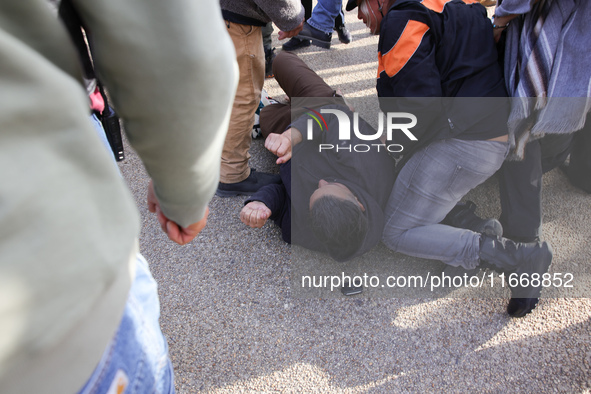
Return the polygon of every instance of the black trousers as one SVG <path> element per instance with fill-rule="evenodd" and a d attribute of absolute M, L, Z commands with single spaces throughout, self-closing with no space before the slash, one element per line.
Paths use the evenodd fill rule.
<path fill-rule="evenodd" d="M 575 186 L 591 194 L 591 115 L 588 115 L 585 128 L 575 133 L 572 144 L 572 148 L 570 156 L 570 163 L 568 167 L 567 174 L 570 182 Z"/>
<path fill-rule="evenodd" d="M 525 156 L 523 161 L 506 161 L 499 171 L 499 186 L 502 212 L 500 219 L 504 229 L 504 236 L 518 240 L 528 240 L 541 236 L 542 216 L 541 196 L 542 190 L 542 175 L 547 172 L 561 165 L 570 154 L 570 164 L 567 171 L 570 182 L 574 185 L 586 191 L 591 193 L 591 115 L 588 115 L 584 128 L 573 134 L 563 135 L 548 135 L 541 139 L 528 143 L 525 148 Z"/>
<path fill-rule="evenodd" d="M 504 236 L 517 240 L 524 241 L 541 236 L 542 214 L 541 198 L 542 188 L 542 175 L 563 163 L 570 152 L 573 135 L 548 135 L 541 139 L 528 143 L 525 148 L 524 161 L 506 161 L 500 169 L 499 188 L 502 212 L 500 218 L 504 231 Z"/>

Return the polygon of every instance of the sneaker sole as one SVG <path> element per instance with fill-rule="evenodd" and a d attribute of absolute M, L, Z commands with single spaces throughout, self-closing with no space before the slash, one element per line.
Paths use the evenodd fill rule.
<path fill-rule="evenodd" d="M 327 49 L 330 49 L 331 43 L 330 41 L 325 41 L 319 40 L 313 37 L 304 35 L 298 35 L 297 37 L 301 39 L 307 39 L 311 41 L 314 45 Z"/>

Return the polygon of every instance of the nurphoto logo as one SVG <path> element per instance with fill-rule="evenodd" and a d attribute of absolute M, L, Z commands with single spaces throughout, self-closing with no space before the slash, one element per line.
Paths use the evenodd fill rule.
<path fill-rule="evenodd" d="M 378 151 L 384 149 L 392 153 L 398 153 L 403 151 L 402 144 L 392 143 L 394 132 L 402 132 L 410 141 L 417 141 L 417 139 L 410 130 L 417 124 L 417 119 L 415 115 L 405 112 L 388 112 L 385 117 L 383 112 L 378 112 L 378 128 L 374 134 L 362 134 L 359 127 L 359 113 L 353 112 L 353 127 L 351 127 L 351 120 L 349 116 L 346 112 L 336 109 L 321 108 L 319 112 L 306 107 L 306 109 L 310 111 L 306 113 L 310 118 L 307 123 L 307 139 L 312 141 L 314 123 L 315 121 L 321 131 L 329 132 L 327 123 L 322 114 L 332 114 L 336 116 L 338 123 L 338 136 L 341 143 L 337 145 L 331 144 L 319 144 L 319 152 L 327 150 L 357 152 L 364 153 L 374 149 Z M 358 140 L 367 141 L 369 143 L 363 143 L 351 144 L 351 129 Z M 386 118 L 386 127 L 385 142 L 381 139 L 384 129 L 384 117 Z"/>

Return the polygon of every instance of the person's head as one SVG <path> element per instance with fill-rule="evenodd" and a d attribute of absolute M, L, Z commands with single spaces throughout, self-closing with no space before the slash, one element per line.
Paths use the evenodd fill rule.
<path fill-rule="evenodd" d="M 318 187 L 310 198 L 310 218 L 312 230 L 315 236 L 331 250 L 338 250 L 340 255 L 346 256 L 354 253 L 361 245 L 365 238 L 368 228 L 367 218 L 364 213 L 365 209 L 351 190 L 344 185 L 339 183 L 320 180 Z"/>
<path fill-rule="evenodd" d="M 356 7 L 358 7 L 358 19 L 362 20 L 370 30 L 372 34 L 378 35 L 380 31 L 381 22 L 384 17 L 384 12 L 387 12 L 386 6 L 388 2 L 387 0 L 349 0 L 346 7 L 347 11 L 353 10 Z"/>

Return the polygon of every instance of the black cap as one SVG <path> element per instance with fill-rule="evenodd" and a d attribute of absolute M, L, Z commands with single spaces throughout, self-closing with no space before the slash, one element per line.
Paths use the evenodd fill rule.
<path fill-rule="evenodd" d="M 357 1 L 359 0 L 348 0 L 346 7 L 346 11 L 350 11 L 354 9 L 358 6 Z"/>

